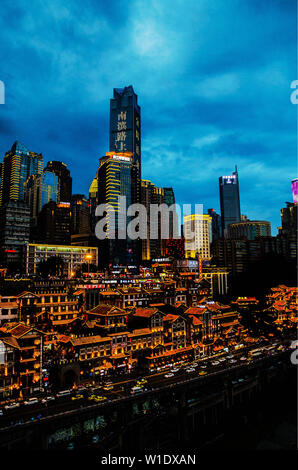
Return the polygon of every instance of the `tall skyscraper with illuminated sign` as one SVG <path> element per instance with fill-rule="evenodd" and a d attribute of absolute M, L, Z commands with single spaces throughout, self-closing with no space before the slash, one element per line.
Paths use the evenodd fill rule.
<path fill-rule="evenodd" d="M 220 203 L 221 211 L 222 231 L 224 236 L 228 235 L 227 234 L 227 229 L 229 224 L 239 222 L 241 219 L 240 209 L 239 186 L 237 167 L 235 167 L 235 171 L 231 175 L 227 176 L 221 176 L 219 179 Z"/>
<path fill-rule="evenodd" d="M 110 101 L 110 151 L 115 153 L 124 152 L 132 152 L 132 163 L 136 166 L 137 177 L 133 183 L 135 186 L 132 192 L 132 203 L 140 202 L 141 192 L 141 112 L 140 107 L 138 104 L 138 98 L 134 91 L 131 85 L 127 87 L 114 89 L 113 97 Z"/>

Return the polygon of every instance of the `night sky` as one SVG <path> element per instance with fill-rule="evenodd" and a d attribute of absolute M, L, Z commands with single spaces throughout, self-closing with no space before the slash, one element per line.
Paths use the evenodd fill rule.
<path fill-rule="evenodd" d="M 17 139 L 31 150 L 43 154 L 45 163 L 49 160 L 62 160 L 69 166 L 73 179 L 73 193 L 87 193 L 98 166 L 98 159 L 109 150 L 109 101 L 115 88 L 132 85 L 139 98 L 142 116 L 142 177 L 162 186 L 173 186 L 178 203 L 204 203 L 204 211 L 211 207 L 219 211 L 218 177 L 232 172 L 236 163 L 239 171 L 241 213 L 252 219 L 271 220 L 273 235 L 280 224 L 280 209 L 286 201 L 292 201 L 290 180 L 296 176 L 296 108 L 290 101 L 290 83 L 297 78 L 296 65 L 296 0 L 186 0 L 130 1 L 52 0 L 47 2 L 35 0 L 2 0 L 0 20 L 0 78 L 6 85 L 6 104 L 0 106 L 0 159 Z"/>

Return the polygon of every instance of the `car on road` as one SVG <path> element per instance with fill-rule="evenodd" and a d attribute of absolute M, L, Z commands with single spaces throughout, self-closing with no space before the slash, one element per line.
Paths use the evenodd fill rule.
<path fill-rule="evenodd" d="M 107 400 L 107 397 L 100 396 L 92 394 L 88 398 L 89 401 L 101 402 Z"/>
<path fill-rule="evenodd" d="M 102 396 L 96 396 L 95 401 L 98 402 L 102 402 L 108 399 L 106 398 L 108 397 Z"/>
<path fill-rule="evenodd" d="M 24 405 L 31 405 L 36 404 L 38 403 L 38 399 L 34 397 L 30 398 L 28 400 L 24 401 Z"/>
<path fill-rule="evenodd" d="M 172 373 L 180 372 L 178 371 L 181 369 L 177 368 L 174 368 L 173 370 L 172 368 Z"/>
<path fill-rule="evenodd" d="M 3 416 L 3 411 L 4 410 L 0 409 L 0 416 Z"/>
<path fill-rule="evenodd" d="M 55 397 L 53 396 L 48 396 L 44 398 L 40 401 L 43 403 L 47 403 L 51 401 L 55 401 Z"/>
<path fill-rule="evenodd" d="M 229 361 L 231 364 L 235 363 L 238 361 L 234 359 L 233 359 Z"/>
<path fill-rule="evenodd" d="M 210 363 L 212 364 L 210 365 L 215 366 L 220 364 L 220 362 L 218 361 L 214 361 Z"/>
<path fill-rule="evenodd" d="M 208 373 L 205 371 L 201 371 L 200 370 L 199 375 L 203 376 L 201 375 L 205 375 Z"/>
<path fill-rule="evenodd" d="M 167 373 L 169 374 L 165 374 L 165 376 L 163 377 L 168 378 L 174 377 L 174 373 Z"/>
<path fill-rule="evenodd" d="M 56 396 L 59 398 L 62 397 L 69 396 L 72 392 L 72 390 L 65 390 L 58 392 Z"/>
<path fill-rule="evenodd" d="M 243 356 L 239 359 L 242 361 L 246 361 L 247 359 L 247 357 Z"/>
<path fill-rule="evenodd" d="M 195 372 L 195 369 L 193 367 L 189 367 L 191 368 L 186 369 L 187 374 L 188 373 Z"/>
<path fill-rule="evenodd" d="M 71 399 L 72 401 L 76 400 L 80 400 L 84 398 L 85 397 L 81 394 L 78 394 L 71 397 Z"/>
<path fill-rule="evenodd" d="M 79 386 L 76 390 L 78 392 L 82 392 L 87 391 L 87 387 L 83 386 Z"/>
<path fill-rule="evenodd" d="M 137 384 L 144 384 L 148 383 L 148 380 L 144 378 L 140 379 L 137 381 Z"/>
<path fill-rule="evenodd" d="M 15 409 L 19 407 L 20 405 L 20 403 L 12 403 L 10 404 L 4 406 L 6 407 L 4 407 L 6 410 Z"/>
<path fill-rule="evenodd" d="M 133 386 L 130 393 L 132 394 L 139 393 L 144 391 L 143 388 L 136 386 L 134 388 Z"/>
<path fill-rule="evenodd" d="M 103 387 L 103 390 L 108 391 L 110 391 L 114 389 L 114 387 L 111 383 L 111 385 L 107 385 Z"/>

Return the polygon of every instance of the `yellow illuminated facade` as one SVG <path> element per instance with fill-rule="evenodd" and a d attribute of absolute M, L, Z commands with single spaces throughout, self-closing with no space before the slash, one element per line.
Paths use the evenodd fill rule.
<path fill-rule="evenodd" d="M 43 158 L 41 154 L 37 154 L 28 150 L 25 146 L 18 142 L 15 142 L 10 151 L 5 154 L 1 169 L 0 201 L 0 206 L 12 199 L 14 201 L 22 200 L 24 196 L 24 183 L 30 175 L 41 175 L 43 167 Z"/>
<path fill-rule="evenodd" d="M 202 260 L 210 260 L 211 225 L 212 221 L 211 216 L 203 214 L 193 214 L 188 216 L 184 216 L 184 226 L 185 248 L 185 254 L 186 258 L 195 258 L 199 255 Z"/>

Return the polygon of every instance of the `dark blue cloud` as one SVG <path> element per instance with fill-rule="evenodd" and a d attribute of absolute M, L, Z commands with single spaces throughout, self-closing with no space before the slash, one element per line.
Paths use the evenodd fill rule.
<path fill-rule="evenodd" d="M 253 218 L 271 220 L 274 231 L 280 223 L 279 210 L 286 200 L 291 200 L 290 181 L 296 174 L 296 108 L 290 102 L 290 82 L 296 78 L 296 7 L 294 1 L 262 0 L 172 0 L 130 1 L 54 0 L 48 2 L 17 0 L 2 0 L 0 21 L 1 59 L 1 78 L 6 84 L 6 104 L 0 107 L 0 151 L 3 156 L 17 138 L 33 151 L 42 152 L 45 160 L 60 159 L 68 164 L 72 173 L 74 191 L 86 193 L 97 169 L 98 158 L 108 150 L 109 102 L 113 88 L 133 84 L 142 108 L 142 165 L 143 177 L 161 185 L 174 187 L 177 201 L 181 203 L 203 203 L 205 207 L 219 208 L 218 176 L 231 172 L 237 163 L 239 170 L 242 212 Z"/>

